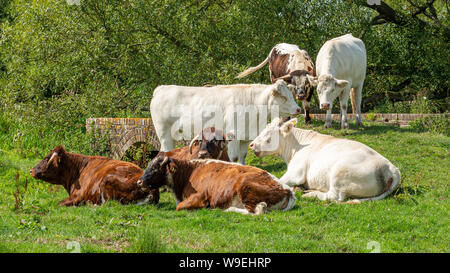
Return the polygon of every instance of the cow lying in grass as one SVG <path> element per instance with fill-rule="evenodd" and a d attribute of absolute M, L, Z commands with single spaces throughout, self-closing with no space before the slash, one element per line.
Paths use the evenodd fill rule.
<path fill-rule="evenodd" d="M 98 156 L 89 156 L 72 153 L 67 153 L 62 146 L 57 146 L 42 160 L 30 171 L 32 178 L 39 179 L 54 184 L 63 185 L 66 190 L 69 194 L 69 197 L 59 203 L 60 205 L 69 206 L 75 206 L 85 203 L 89 203 L 99 205 L 103 204 L 106 200 L 117 200 L 123 204 L 134 203 L 142 204 L 149 203 L 158 203 L 159 199 L 159 190 L 157 189 L 143 191 L 137 184 L 137 180 L 144 174 L 143 170 L 136 165 L 132 163 L 120 161 Z M 206 158 L 218 158 L 222 160 L 228 160 L 228 156 L 226 150 L 227 143 L 230 136 L 226 136 L 221 130 L 215 130 L 215 128 L 206 128 L 192 141 L 190 146 L 172 150 L 168 153 L 174 158 L 181 159 Z"/>
<path fill-rule="evenodd" d="M 219 208 L 245 214 L 261 214 L 268 210 L 290 210 L 295 204 L 296 199 L 293 191 L 287 186 L 279 183 L 275 177 L 265 171 L 255 167 L 225 162 L 217 160 L 197 160 L 185 161 L 168 157 L 166 153 L 161 153 L 151 161 L 143 176 L 139 179 L 138 184 L 145 189 L 155 190 L 162 186 L 167 185 L 174 195 L 177 201 L 177 210 L 189 210 L 203 208 Z"/>
<path fill-rule="evenodd" d="M 343 201 L 347 198 L 353 198 L 352 202 L 356 202 L 383 199 L 394 191 L 400 184 L 400 172 L 392 163 L 369 147 L 359 142 L 345 139 L 341 139 L 326 135 L 320 134 L 311 130 L 305 130 L 294 128 L 296 118 L 286 122 L 278 118 L 272 121 L 254 141 L 249 145 L 258 157 L 275 154 L 282 157 L 288 165 L 286 173 L 280 178 L 280 182 L 293 187 L 302 185 L 310 190 L 302 197 L 316 197 L 322 200 L 330 200 Z"/>
<path fill-rule="evenodd" d="M 143 191 L 136 183 L 139 178 L 143 173 L 143 170 L 136 165 L 132 163 L 115 160 L 99 156 L 89 156 L 73 153 L 66 152 L 62 146 L 56 146 L 53 150 L 30 171 L 32 178 L 39 179 L 54 184 L 61 185 L 65 188 L 69 195 L 69 197 L 59 203 L 62 206 L 76 206 L 85 203 L 89 203 L 99 205 L 103 204 L 106 200 L 117 200 L 123 204 L 134 203 L 158 203 L 159 199 L 159 190 Z"/>

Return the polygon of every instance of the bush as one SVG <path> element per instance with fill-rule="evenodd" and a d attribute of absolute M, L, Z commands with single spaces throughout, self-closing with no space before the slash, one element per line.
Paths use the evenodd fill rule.
<path fill-rule="evenodd" d="M 441 103 L 437 101 L 433 101 L 424 96 L 417 96 L 414 100 L 410 101 L 404 101 L 392 102 L 387 100 L 379 104 L 374 107 L 373 112 L 380 113 L 411 113 L 415 114 L 428 113 L 436 113 L 440 112 Z"/>
<path fill-rule="evenodd" d="M 448 136 L 450 136 L 450 121 L 447 113 L 443 115 L 435 116 L 426 116 L 422 118 L 414 120 L 410 122 L 409 123 L 411 129 L 419 132 L 423 132 L 428 131 L 433 133 L 442 134 Z"/>

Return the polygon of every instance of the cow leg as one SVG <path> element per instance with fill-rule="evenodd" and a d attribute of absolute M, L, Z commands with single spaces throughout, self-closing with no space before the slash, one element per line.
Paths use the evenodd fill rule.
<path fill-rule="evenodd" d="M 361 86 L 355 87 L 353 93 L 354 91 L 355 99 L 355 104 L 356 104 L 354 108 L 356 108 L 356 113 L 352 113 L 355 115 L 355 122 L 357 126 L 361 126 L 363 125 L 362 122 L 361 110 L 362 92 L 362 84 Z"/>
<path fill-rule="evenodd" d="M 302 105 L 304 109 L 305 113 L 305 124 L 307 125 L 311 123 L 311 119 L 309 113 L 310 115 L 310 102 L 306 100 L 304 100 L 303 102 L 302 100 Z"/>
<path fill-rule="evenodd" d="M 329 191 L 325 193 L 320 191 L 314 190 L 309 190 L 304 192 L 306 193 L 302 195 L 302 198 L 317 198 L 323 201 L 331 200 L 335 201 L 336 200 L 341 201 L 338 195 L 334 190 L 330 189 Z"/>
<path fill-rule="evenodd" d="M 228 145 L 228 153 L 230 161 L 231 162 L 236 162 L 238 159 L 240 151 L 239 148 L 240 141 L 238 140 L 232 140 L 234 141 L 230 141 Z"/>
<path fill-rule="evenodd" d="M 239 146 L 239 163 L 243 165 L 245 165 L 245 160 L 248 150 L 248 146 L 250 142 L 246 141 L 240 141 Z"/>
<path fill-rule="evenodd" d="M 254 210 L 256 212 L 252 213 L 247 210 L 248 209 L 242 208 L 234 207 L 230 207 L 224 211 L 227 212 L 235 212 L 247 215 L 250 214 L 255 215 L 259 215 L 263 214 L 267 212 L 267 203 L 263 202 L 261 202 L 257 204 Z"/>
<path fill-rule="evenodd" d="M 332 117 L 331 112 L 332 114 L 331 106 L 329 110 L 327 110 L 326 115 L 326 120 L 324 126 L 324 128 L 331 128 L 332 126 Z"/>
<path fill-rule="evenodd" d="M 247 215 L 250 214 L 251 214 L 248 210 L 244 208 L 230 207 L 224 211 L 227 212 L 235 212 Z"/>
<path fill-rule="evenodd" d="M 169 131 L 168 133 L 164 133 L 162 137 L 158 139 L 160 139 L 160 142 L 161 146 L 160 150 L 163 151 L 167 152 L 173 149 L 174 149 L 174 141 L 170 134 L 170 130 L 167 131 Z"/>
<path fill-rule="evenodd" d="M 288 170 L 279 180 L 280 183 L 285 184 L 291 187 L 299 186 L 305 183 L 307 181 L 305 180 L 306 174 L 303 168 L 298 168 L 298 170 L 292 171 Z"/>
<path fill-rule="evenodd" d="M 340 113 L 341 129 L 345 129 L 348 128 L 347 112 L 348 102 L 350 92 L 349 88 L 348 90 L 343 91 L 339 98 L 340 104 Z"/>
<path fill-rule="evenodd" d="M 209 204 L 208 200 L 206 200 L 206 199 L 202 193 L 196 193 L 191 195 L 186 199 L 178 204 L 176 208 L 176 211 L 185 209 L 188 210 L 198 209 L 207 207 Z"/>
<path fill-rule="evenodd" d="M 69 196 L 69 197 L 63 200 L 58 204 L 61 206 L 76 206 L 80 204 L 82 200 L 82 198 L 80 197 Z"/>

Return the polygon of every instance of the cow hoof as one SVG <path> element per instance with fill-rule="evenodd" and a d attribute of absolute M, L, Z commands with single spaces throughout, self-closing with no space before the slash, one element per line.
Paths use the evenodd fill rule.
<path fill-rule="evenodd" d="M 263 214 L 267 212 L 267 203 L 263 202 L 259 202 L 255 208 L 255 213 L 253 214 L 258 215 L 259 215 Z"/>

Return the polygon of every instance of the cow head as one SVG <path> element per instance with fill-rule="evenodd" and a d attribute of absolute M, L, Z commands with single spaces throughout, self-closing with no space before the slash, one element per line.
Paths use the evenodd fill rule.
<path fill-rule="evenodd" d="M 306 100 L 310 95 L 312 91 L 313 87 L 308 79 L 307 75 L 311 75 L 311 72 L 310 72 L 306 70 L 295 70 L 286 75 L 279 78 L 284 80 L 289 83 L 288 87 L 292 92 L 294 96 L 297 100 Z"/>
<path fill-rule="evenodd" d="M 151 160 L 143 175 L 139 179 L 137 183 L 142 189 L 146 189 L 150 188 L 151 190 L 156 189 L 164 185 L 167 185 L 168 181 L 168 175 L 170 171 L 177 168 L 176 164 L 168 157 L 166 153 L 159 153 L 158 156 Z"/>
<path fill-rule="evenodd" d="M 226 150 L 228 142 L 234 138 L 234 134 L 230 132 L 226 134 L 221 130 L 214 127 L 209 127 L 202 130 L 198 135 L 194 137 L 190 143 L 189 148 L 190 155 L 192 152 L 192 148 L 195 144 L 199 146 L 199 150 L 194 156 L 194 158 L 199 158 L 203 159 L 206 158 L 219 159 Z"/>
<path fill-rule="evenodd" d="M 61 184 L 60 180 L 62 168 L 61 166 L 66 158 L 66 152 L 62 146 L 57 146 L 48 154 L 34 167 L 30 170 L 30 174 L 33 178 L 38 179 L 54 184 Z"/>
<path fill-rule="evenodd" d="M 293 127 L 295 127 L 297 120 L 296 118 L 288 120 L 289 119 L 275 118 L 265 128 L 249 145 L 250 149 L 254 152 L 257 157 L 263 157 L 268 155 L 279 154 L 282 149 L 285 142 L 283 140 L 291 131 Z"/>
<path fill-rule="evenodd" d="M 327 110 L 331 109 L 333 101 L 341 94 L 344 89 L 348 88 L 349 82 L 346 80 L 340 80 L 335 78 L 329 74 L 324 74 L 317 77 L 307 76 L 312 86 L 317 86 L 317 90 L 320 103 L 320 109 Z"/>
<path fill-rule="evenodd" d="M 292 94 L 284 80 L 279 79 L 269 87 L 271 92 L 269 100 L 269 107 L 278 106 L 280 116 L 297 115 L 301 113 L 301 109 L 297 104 Z"/>

